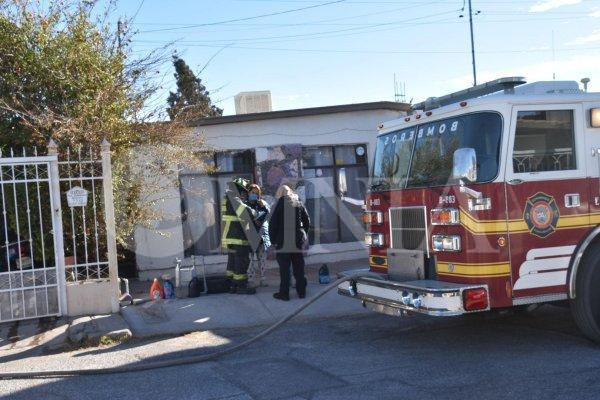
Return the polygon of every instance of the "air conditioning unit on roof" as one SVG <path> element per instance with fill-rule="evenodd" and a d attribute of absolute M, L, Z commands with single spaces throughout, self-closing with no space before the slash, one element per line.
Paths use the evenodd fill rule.
<path fill-rule="evenodd" d="M 272 111 L 271 95 L 270 91 L 254 91 L 250 92 L 241 92 L 235 96 L 235 104 L 236 114 L 243 114 L 267 112 Z"/>

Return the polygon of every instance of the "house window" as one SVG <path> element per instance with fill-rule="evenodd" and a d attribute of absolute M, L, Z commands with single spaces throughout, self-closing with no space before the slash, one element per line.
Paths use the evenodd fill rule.
<path fill-rule="evenodd" d="M 235 177 L 241 177 L 253 182 L 255 161 L 254 152 L 250 150 L 242 151 L 217 153 L 206 163 L 216 167 L 216 172 L 211 174 L 195 173 L 180 173 L 181 206 L 185 256 L 216 254 L 220 253 L 221 226 L 220 203 L 224 197 L 228 182 Z"/>
<path fill-rule="evenodd" d="M 355 145 L 303 147 L 303 177 L 304 187 L 298 189 L 304 191 L 303 195 L 312 223 L 309 237 L 311 244 L 317 244 L 359 241 L 364 238 L 364 227 L 361 221 L 362 211 L 361 205 L 364 200 L 368 175 L 366 144 Z M 346 190 L 341 194 L 340 189 Z"/>

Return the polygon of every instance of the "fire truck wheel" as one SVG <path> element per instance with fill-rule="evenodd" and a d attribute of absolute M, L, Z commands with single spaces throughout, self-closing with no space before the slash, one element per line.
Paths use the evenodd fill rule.
<path fill-rule="evenodd" d="M 571 311 L 574 319 L 577 325 L 584 335 L 595 342 L 600 343 L 600 290 L 597 289 L 600 287 L 600 243 L 595 243 L 588 253 L 584 255 L 580 265 L 576 279 L 576 297 L 571 300 Z"/>

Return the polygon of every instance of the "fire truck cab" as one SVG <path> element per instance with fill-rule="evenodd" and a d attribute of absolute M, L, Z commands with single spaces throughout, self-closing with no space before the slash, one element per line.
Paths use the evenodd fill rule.
<path fill-rule="evenodd" d="M 362 300 L 364 306 L 375 311 L 398 316 L 410 312 L 439 316 L 449 316 L 543 303 L 569 300 L 576 323 L 587 337 L 600 341 L 600 94 L 582 91 L 577 82 L 555 81 L 526 84 L 522 77 L 500 79 L 417 104 L 408 116 L 381 124 L 369 190 L 365 201 L 366 243 L 369 248 L 369 274 L 339 285 L 338 293 Z"/>

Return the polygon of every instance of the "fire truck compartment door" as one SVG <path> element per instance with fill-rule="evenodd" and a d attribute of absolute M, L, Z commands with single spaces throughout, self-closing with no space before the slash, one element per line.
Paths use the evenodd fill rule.
<path fill-rule="evenodd" d="M 403 282 L 404 281 L 419 280 L 424 279 L 425 275 L 424 270 L 424 255 L 423 251 L 416 250 L 394 249 L 388 249 L 387 255 L 388 257 L 388 274 L 391 280 Z"/>

